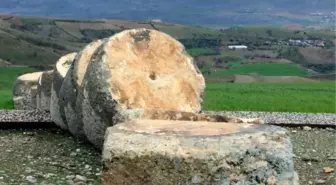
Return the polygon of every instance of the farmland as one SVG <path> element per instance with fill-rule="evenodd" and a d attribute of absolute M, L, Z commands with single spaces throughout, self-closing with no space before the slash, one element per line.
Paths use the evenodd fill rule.
<path fill-rule="evenodd" d="M 282 26 L 273 26 L 235 27 L 224 29 L 216 29 L 161 22 L 114 20 L 85 20 L 22 16 L 0 15 L 0 103 L 0 109 L 8 109 L 13 108 L 11 97 L 13 83 L 20 74 L 33 71 L 50 69 L 61 56 L 71 52 L 78 52 L 86 45 L 93 40 L 107 37 L 124 30 L 135 28 L 145 28 L 158 30 L 168 34 L 179 41 L 185 46 L 186 50 L 194 59 L 207 81 L 207 88 L 204 108 L 208 110 L 257 110 L 313 112 L 335 112 L 334 84 L 330 82 L 322 82 L 300 83 L 304 81 L 310 81 L 306 78 L 322 80 L 332 80 L 335 72 L 334 53 L 335 46 L 332 41 L 336 39 L 334 31 L 326 30 L 317 30 L 302 26 L 298 28 Z M 229 84 L 223 82 L 233 82 L 225 76 L 244 75 L 256 74 L 261 81 L 268 83 L 239 84 Z M 324 41 L 325 47 L 308 46 L 304 47 L 289 45 L 288 39 Z M 249 49 L 239 50 L 228 49 L 228 45 L 246 45 Z M 283 77 L 291 77 L 286 79 L 289 83 L 269 83 L 274 81 L 282 82 Z M 4 69 L 1 65 L 11 66 Z"/>
<path fill-rule="evenodd" d="M 258 64 L 234 65 L 231 69 L 225 70 L 216 70 L 216 72 L 212 72 L 212 75 L 229 74 L 242 74 L 257 73 L 261 75 L 268 76 L 307 76 L 308 74 L 307 72 L 295 65 L 291 64 L 275 64 L 277 63 L 267 64 L 260 63 Z"/>
<path fill-rule="evenodd" d="M 237 84 L 208 84 L 207 86 L 204 107 L 205 110 L 213 110 L 218 111 L 222 110 L 239 111 L 257 111 L 280 112 L 315 112 L 313 113 L 322 112 L 335 113 L 335 82 L 310 82 L 308 83 L 259 83 Z"/>
<path fill-rule="evenodd" d="M 253 83 L 233 84 L 229 83 L 215 84 L 207 84 L 204 108 L 206 110 L 218 110 L 261 111 L 274 111 L 297 112 L 335 112 L 335 82 L 311 82 L 309 83 Z M 35 71 L 34 69 L 23 67 L 0 67 L 0 109 L 13 109 L 12 96 L 12 88 L 18 75 Z"/>
<path fill-rule="evenodd" d="M 228 65 L 215 63 L 220 61 L 231 62 L 235 62 L 254 63 L 267 63 L 272 62 L 277 63 L 285 60 L 288 63 L 300 64 L 300 68 L 309 68 L 314 70 L 319 73 L 332 73 L 335 67 L 334 60 L 334 45 L 335 37 L 334 32 L 327 29 L 313 29 L 308 27 L 302 26 L 296 29 L 289 26 L 256 26 L 234 27 L 223 29 L 216 29 L 197 26 L 192 26 L 162 22 L 115 20 L 93 20 L 65 19 L 46 17 L 35 17 L 4 15 L 0 15 L 0 59 L 4 60 L 13 65 L 40 66 L 49 66 L 55 62 L 58 58 L 68 53 L 78 51 L 93 40 L 107 37 L 124 30 L 135 28 L 144 28 L 157 30 L 168 34 L 181 42 L 186 48 L 188 53 L 194 57 L 200 68 L 203 68 L 201 64 L 206 63 L 205 68 L 218 69 L 227 69 Z M 310 46 L 305 48 L 303 47 L 287 45 L 290 39 L 323 41 L 325 44 L 325 48 Z M 248 46 L 248 50 L 229 50 L 227 45 L 241 45 L 241 44 Z"/>
<path fill-rule="evenodd" d="M 12 100 L 12 89 L 14 84 L 17 77 L 23 74 L 35 71 L 35 70 L 30 68 L 24 67 L 0 67 L 0 109 L 12 109 L 14 108 Z"/>
<path fill-rule="evenodd" d="M 217 52 L 211 49 L 207 48 L 190 48 L 192 49 L 188 49 L 187 51 L 190 55 L 195 56 L 200 56 L 205 55 L 203 56 L 210 55 L 216 55 L 217 53 Z"/>

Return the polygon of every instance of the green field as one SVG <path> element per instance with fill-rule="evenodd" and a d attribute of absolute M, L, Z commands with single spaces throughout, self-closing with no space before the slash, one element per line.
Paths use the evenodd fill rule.
<path fill-rule="evenodd" d="M 204 106 L 204 110 L 214 110 L 218 111 L 222 110 L 241 111 L 267 111 L 276 112 L 280 111 L 291 112 L 328 112 L 335 113 L 335 82 L 310 82 L 308 83 L 264 83 L 234 84 L 230 83 L 216 84 L 207 84 Z M 2 67 L 0 70 L 0 109 L 13 109 L 12 96 L 12 88 L 18 75 L 34 71 L 34 69 L 23 67 Z"/>
<path fill-rule="evenodd" d="M 12 100 L 12 89 L 17 77 L 23 74 L 31 72 L 34 72 L 35 70 L 30 68 L 24 67 L 0 67 L 0 109 L 12 109 L 14 108 Z"/>
<path fill-rule="evenodd" d="M 209 48 L 190 48 L 192 49 L 188 49 L 187 52 L 192 56 L 198 56 L 205 55 L 203 56 L 210 55 L 216 55 L 217 53 L 217 52 Z"/>
<path fill-rule="evenodd" d="M 225 75 L 238 74 L 242 74 L 257 73 L 261 75 L 268 76 L 306 76 L 309 74 L 306 72 L 301 68 L 294 64 L 287 64 L 267 63 L 259 63 L 257 64 L 246 64 L 242 65 L 238 64 L 236 65 L 232 65 L 233 67 L 229 69 L 225 70 L 217 70 L 216 72 L 212 72 L 213 75 L 220 75 L 227 74 Z"/>
<path fill-rule="evenodd" d="M 207 84 L 206 95 L 204 105 L 203 104 L 205 110 L 214 110 L 218 111 L 222 110 L 233 111 L 258 111 L 281 112 L 322 112 L 335 113 L 335 82 L 310 82 L 308 83 L 260 83 L 238 84 Z"/>

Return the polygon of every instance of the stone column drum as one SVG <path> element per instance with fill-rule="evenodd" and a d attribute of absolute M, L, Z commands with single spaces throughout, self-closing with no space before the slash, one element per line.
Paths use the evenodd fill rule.
<path fill-rule="evenodd" d="M 145 29 L 134 29 L 121 32 L 112 36 L 100 47 L 95 51 L 88 66 L 82 83 L 84 87 L 82 104 L 83 126 L 85 134 L 91 143 L 100 148 L 102 147 L 106 128 L 128 119 L 128 112 L 138 109 L 159 109 L 192 112 L 199 112 L 202 104 L 205 86 L 205 82 L 201 73 L 195 64 L 192 57 L 187 54 L 183 45 L 172 37 L 164 33 L 158 31 Z"/>
<path fill-rule="evenodd" d="M 32 73 L 29 73 L 22 75 L 17 78 L 16 82 L 13 87 L 13 101 L 15 109 L 24 110 L 29 110 L 35 108 L 36 108 L 36 91 L 35 93 L 38 84 L 38 80 L 42 73 L 43 72 L 36 72 Z"/>
<path fill-rule="evenodd" d="M 60 101 L 62 101 L 59 97 L 61 87 L 64 79 L 75 57 L 77 53 L 70 53 L 60 58 L 57 62 L 53 72 L 53 79 L 51 89 L 50 108 L 50 112 L 52 120 L 59 126 L 63 129 L 68 130 L 68 126 L 67 126 L 65 117 L 64 112 L 64 107 L 62 107 Z"/>
<path fill-rule="evenodd" d="M 102 185 L 119 185 L 123 184 L 142 185 L 227 185 L 235 184 L 246 185 L 298 185 L 298 178 L 294 169 L 292 147 L 287 131 L 282 128 L 273 126 L 256 124 L 244 124 L 217 122 L 199 121 L 142 120 L 133 120 L 108 128 L 106 133 L 103 154 L 104 169 L 102 175 Z"/>

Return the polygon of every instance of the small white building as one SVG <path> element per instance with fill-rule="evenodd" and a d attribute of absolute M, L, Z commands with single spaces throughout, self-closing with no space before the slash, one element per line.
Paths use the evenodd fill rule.
<path fill-rule="evenodd" d="M 151 22 L 158 23 L 162 23 L 162 20 L 160 19 L 152 19 Z"/>
<path fill-rule="evenodd" d="M 247 49 L 247 46 L 243 45 L 229 45 L 228 48 L 231 49 Z"/>

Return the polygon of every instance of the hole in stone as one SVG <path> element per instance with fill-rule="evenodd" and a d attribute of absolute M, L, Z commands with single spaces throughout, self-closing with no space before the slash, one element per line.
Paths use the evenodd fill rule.
<path fill-rule="evenodd" d="M 151 72 L 149 77 L 150 77 L 151 80 L 155 80 L 156 78 L 156 74 L 153 72 Z"/>

